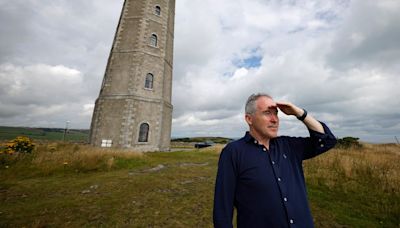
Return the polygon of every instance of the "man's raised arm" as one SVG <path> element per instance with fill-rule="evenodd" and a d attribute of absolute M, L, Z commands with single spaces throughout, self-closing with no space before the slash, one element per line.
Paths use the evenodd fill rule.
<path fill-rule="evenodd" d="M 281 111 L 287 115 L 293 115 L 297 117 L 298 119 L 302 120 L 305 125 L 310 129 L 323 134 L 325 133 L 322 124 L 317 120 L 306 112 L 305 110 L 298 107 L 291 103 L 287 102 L 276 102 L 277 106 Z"/>

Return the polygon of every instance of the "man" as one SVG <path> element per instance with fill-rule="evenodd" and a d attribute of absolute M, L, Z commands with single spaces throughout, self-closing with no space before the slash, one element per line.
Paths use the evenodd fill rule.
<path fill-rule="evenodd" d="M 275 102 L 268 94 L 253 94 L 248 98 L 245 108 L 245 119 L 249 126 L 249 130 L 244 137 L 227 145 L 221 152 L 219 163 L 215 189 L 213 218 L 215 227 L 232 227 L 233 207 L 237 208 L 237 225 L 244 228 L 257 227 L 314 227 L 307 199 L 306 187 L 302 167 L 302 161 L 313 157 L 329 150 L 336 144 L 336 138 L 325 124 L 316 120 L 304 110 L 288 102 Z M 296 116 L 309 129 L 310 137 L 305 138 L 281 136 L 277 137 L 279 125 L 278 109 L 287 115 Z"/>

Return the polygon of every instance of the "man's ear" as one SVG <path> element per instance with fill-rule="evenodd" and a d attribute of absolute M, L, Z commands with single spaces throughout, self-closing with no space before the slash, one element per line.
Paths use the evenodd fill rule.
<path fill-rule="evenodd" d="M 248 125 L 252 125 L 252 115 L 248 114 L 245 114 L 245 119 L 248 124 Z"/>

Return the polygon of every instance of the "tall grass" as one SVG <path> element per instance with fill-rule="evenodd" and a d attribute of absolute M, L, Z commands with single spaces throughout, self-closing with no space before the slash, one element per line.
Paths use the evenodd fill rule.
<path fill-rule="evenodd" d="M 68 143 L 45 143 L 43 144 L 39 144 L 35 150 L 30 154 L 21 153 L 12 155 L 5 155 L 0 158 L 0 169 L 4 169 L 6 168 L 15 175 L 48 175 L 63 172 L 86 172 L 93 171 L 110 170 L 116 168 L 121 161 L 142 160 L 143 156 L 144 156 L 142 152 L 135 152 L 124 150 L 95 148 L 88 145 L 84 145 Z"/>
<path fill-rule="evenodd" d="M 396 145 L 379 145 L 365 144 L 362 149 L 357 149 L 353 148 L 347 149 L 335 149 L 311 160 L 305 162 L 305 173 L 308 183 L 322 183 L 330 187 L 340 187 L 344 190 L 348 190 L 358 184 L 365 183 L 369 186 L 384 192 L 395 192 L 399 193 L 400 189 L 400 147 Z"/>
<path fill-rule="evenodd" d="M 74 227 L 88 226 L 95 227 L 212 227 L 212 211 L 213 193 L 219 153 L 223 145 L 188 151 L 184 150 L 168 153 L 139 153 L 122 150 L 104 150 L 84 145 L 59 143 L 47 144 L 40 144 L 32 154 L 0 155 L 0 227 L 63 227 L 67 226 Z M 310 203 L 316 227 L 400 227 L 400 147 L 396 145 L 376 145 L 366 144 L 358 149 L 336 149 L 304 162 L 304 169 Z M 155 170 L 159 165 L 163 165 L 163 169 Z M 75 173 L 88 173 L 83 176 Z"/>
<path fill-rule="evenodd" d="M 356 222 L 367 226 L 371 226 L 367 223 L 363 224 L 363 216 L 374 214 L 376 221 L 380 223 L 384 226 L 384 221 L 389 221 L 393 224 L 400 224 L 400 147 L 397 145 L 380 145 L 364 144 L 361 148 L 339 149 L 334 149 L 327 153 L 305 162 L 304 167 L 305 175 L 311 200 L 314 203 L 314 207 L 330 211 L 330 213 L 335 215 L 337 220 L 350 224 L 357 217 L 360 221 Z"/>

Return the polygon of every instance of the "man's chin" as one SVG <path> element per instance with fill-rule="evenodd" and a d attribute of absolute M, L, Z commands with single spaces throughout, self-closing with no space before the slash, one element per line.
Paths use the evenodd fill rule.
<path fill-rule="evenodd" d="M 274 138 L 278 137 L 277 134 L 275 134 L 270 137 L 270 138 Z"/>
<path fill-rule="evenodd" d="M 277 136 L 277 132 L 273 132 L 275 133 L 270 133 L 268 134 L 268 138 L 276 138 Z"/>
<path fill-rule="evenodd" d="M 266 132 L 269 136 L 271 138 L 276 138 L 278 134 L 278 129 L 272 128 L 267 130 L 270 130 Z"/>

